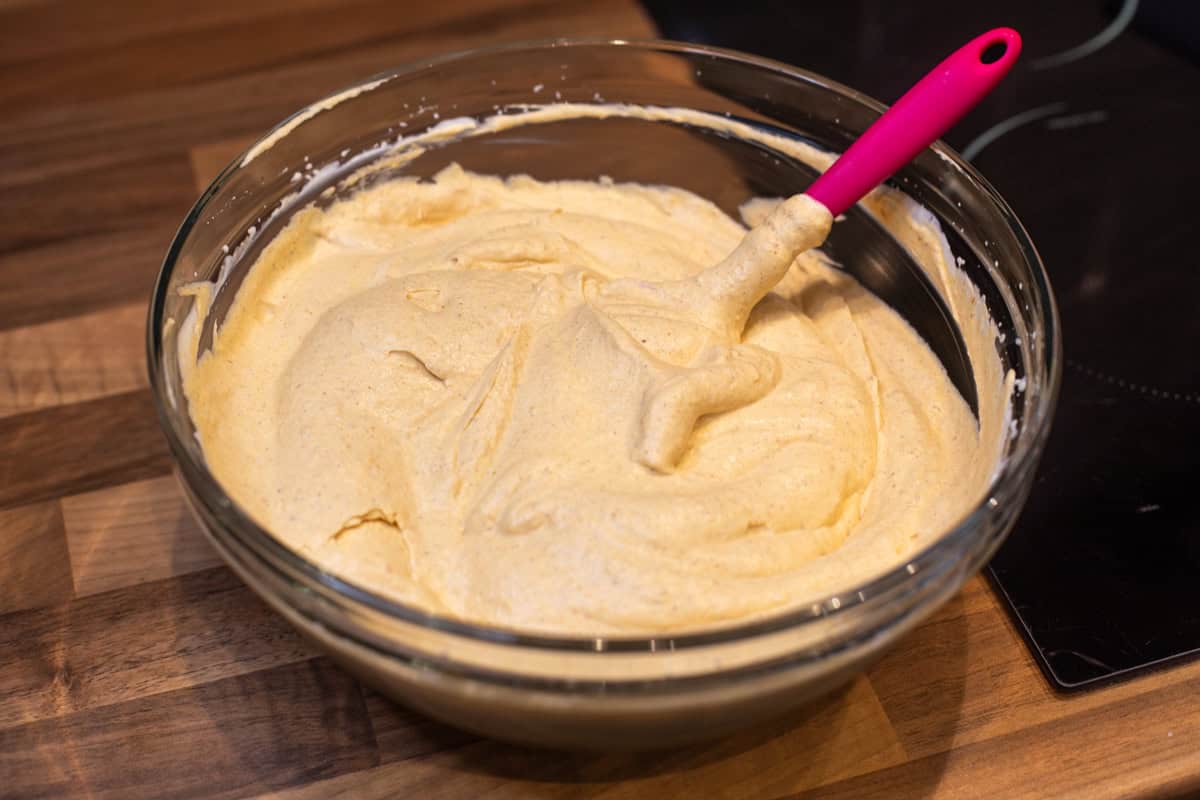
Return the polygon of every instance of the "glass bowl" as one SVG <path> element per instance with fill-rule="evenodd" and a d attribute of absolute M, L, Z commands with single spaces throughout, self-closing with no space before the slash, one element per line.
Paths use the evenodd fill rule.
<path fill-rule="evenodd" d="M 171 245 L 155 288 L 148 323 L 148 359 L 154 398 L 185 495 L 216 549 L 250 587 L 353 674 L 390 697 L 443 720 L 496 738 L 555 747 L 629 749 L 674 745 L 719 735 L 791 709 L 847 681 L 946 600 L 986 562 L 1010 529 L 1025 499 L 1048 432 L 1060 376 L 1059 326 L 1047 275 L 1024 229 L 993 187 L 941 142 L 928 149 L 889 183 L 927 209 L 1003 335 L 994 342 L 1001 366 L 1016 378 L 1003 461 L 975 508 L 902 566 L 778 615 L 730 627 L 654 638 L 563 638 L 482 627 L 398 603 L 322 570 L 277 540 L 233 502 L 205 465 L 181 386 L 179 334 L 197 315 L 190 283 L 215 280 L 218 287 L 200 339 L 202 351 L 261 246 L 306 202 L 327 203 L 357 186 L 401 174 L 429 175 L 453 161 L 485 174 L 527 173 L 542 179 L 611 177 L 615 180 L 681 186 L 733 211 L 750 196 L 784 196 L 805 189 L 814 170 L 788 152 L 702 125 L 614 117 L 548 122 L 482 135 L 465 121 L 547 103 L 616 104 L 693 109 L 839 153 L 883 111 L 881 104 L 819 75 L 736 52 L 668 42 L 556 41 L 473 51 L 416 63 L 372 78 L 296 113 L 225 169 L 199 198 Z M 896 253 L 895 231 L 873 221 L 837 253 L 847 270 L 879 248 Z M 435 142 L 416 150 L 397 138 L 431 132 Z"/>

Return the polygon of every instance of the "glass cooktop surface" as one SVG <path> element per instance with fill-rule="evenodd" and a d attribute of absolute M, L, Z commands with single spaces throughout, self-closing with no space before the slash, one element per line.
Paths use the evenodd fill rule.
<path fill-rule="evenodd" d="M 933 0 L 826 3 L 767 2 L 709 3 L 649 0 L 646 5 L 665 37 L 738 48 L 811 69 L 890 102 L 950 50 L 992 26 L 1011 25 L 1025 36 L 1024 55 L 1014 73 L 946 138 L 996 186 L 1026 225 L 1048 268 L 1061 310 L 1065 356 L 1062 393 L 1050 441 L 1027 507 L 987 572 L 1050 681 L 1063 690 L 1084 687 L 1200 653 L 1200 282 L 1200 259 L 1196 257 L 1200 148 L 1200 4 L 1193 1 L 1014 0 L 1001 4 Z"/>

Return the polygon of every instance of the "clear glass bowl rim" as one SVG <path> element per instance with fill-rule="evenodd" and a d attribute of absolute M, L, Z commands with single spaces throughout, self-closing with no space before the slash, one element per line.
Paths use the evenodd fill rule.
<path fill-rule="evenodd" d="M 194 203 L 171 242 L 156 281 L 147 321 L 147 357 L 151 392 L 161 426 L 181 476 L 208 511 L 260 557 L 276 558 L 289 570 L 350 601 L 406 622 L 482 642 L 554 651 L 587 652 L 602 658 L 606 653 L 656 652 L 666 644 L 674 651 L 737 642 L 845 614 L 879 596 L 899 590 L 920 573 L 960 554 L 973 535 L 982 535 L 987 515 L 1016 496 L 1027 472 L 1034 468 L 1048 434 L 1061 380 L 1061 337 L 1057 306 L 1040 256 L 1015 214 L 991 184 L 942 140 L 930 145 L 996 207 L 1013 232 L 1034 276 L 1032 288 L 1040 303 L 1042 334 L 1038 339 L 1047 368 L 1044 389 L 1027 405 L 1015 447 L 993 478 L 982 498 L 961 520 L 902 565 L 866 582 L 791 610 L 738 625 L 649 637 L 565 637 L 481 625 L 433 613 L 393 600 L 327 572 L 289 548 L 253 520 L 231 499 L 187 442 L 191 437 L 166 399 L 162 336 L 164 311 L 173 270 L 191 231 L 226 180 L 241 168 L 244 155 L 288 125 L 308 109 L 346 91 L 471 58 L 553 48 L 620 47 L 638 51 L 701 56 L 753 66 L 832 91 L 881 114 L 887 106 L 840 83 L 792 65 L 730 49 L 668 40 L 631 40 L 616 38 L 558 38 L 516 42 L 458 51 L 415 61 L 375 74 L 317 100 L 281 121 L 223 169 Z"/>

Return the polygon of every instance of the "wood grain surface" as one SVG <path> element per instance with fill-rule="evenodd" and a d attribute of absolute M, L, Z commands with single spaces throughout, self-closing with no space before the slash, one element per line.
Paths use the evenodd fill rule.
<path fill-rule="evenodd" d="M 200 188 L 249 141 L 294 110 L 335 88 L 416 57 L 490 42 L 562 35 L 653 36 L 653 25 L 634 0 L 456 0 L 445 2 L 274 0 L 197 2 L 0 0 L 0 797 L 448 797 L 716 797 L 739 798 L 1069 797 L 1090 798 L 1192 796 L 1200 792 L 1200 662 L 1081 695 L 1062 697 L 1049 690 L 989 588 L 978 579 L 847 690 L 770 725 L 707 746 L 639 756 L 560 754 L 510 747 L 457 731 L 400 708 L 352 680 L 302 640 L 223 567 L 182 504 L 145 385 L 142 328 L 148 294 L 169 240 Z"/>

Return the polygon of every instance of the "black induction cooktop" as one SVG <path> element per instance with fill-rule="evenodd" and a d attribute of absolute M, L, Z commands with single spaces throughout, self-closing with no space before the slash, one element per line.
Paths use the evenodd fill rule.
<path fill-rule="evenodd" d="M 1083 688 L 1200 653 L 1200 260 L 1195 253 L 1200 233 L 1200 3 L 1195 0 L 1007 0 L 1003 3 L 964 3 L 959 0 L 804 2 L 646 0 L 664 37 L 731 47 L 798 64 L 890 102 L 946 53 L 996 24 L 1016 27 L 1026 39 L 1022 61 L 1003 85 L 947 137 L 1006 197 L 1028 229 L 1051 275 L 1062 315 L 1065 356 L 1062 393 L 1050 441 L 1027 506 L 1010 537 L 987 570 L 1051 683 L 1062 689 Z"/>

